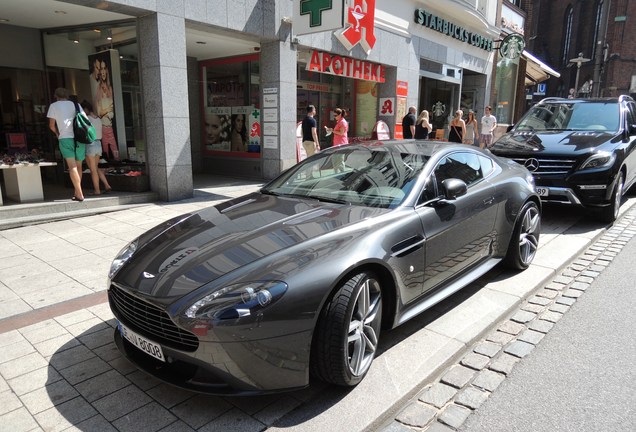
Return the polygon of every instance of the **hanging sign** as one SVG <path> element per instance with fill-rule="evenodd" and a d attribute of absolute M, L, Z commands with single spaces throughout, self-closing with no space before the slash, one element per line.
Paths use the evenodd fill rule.
<path fill-rule="evenodd" d="M 307 63 L 306 70 L 351 78 L 385 83 L 385 66 L 378 64 L 366 61 L 338 55 L 334 55 L 324 52 L 312 50 L 310 61 Z"/>
<path fill-rule="evenodd" d="M 334 33 L 336 37 L 349 52 L 358 43 L 368 55 L 375 44 L 376 40 L 374 28 L 375 6 L 375 0 L 353 0 L 353 7 L 347 8 L 346 21 L 346 28 L 339 32 Z"/>

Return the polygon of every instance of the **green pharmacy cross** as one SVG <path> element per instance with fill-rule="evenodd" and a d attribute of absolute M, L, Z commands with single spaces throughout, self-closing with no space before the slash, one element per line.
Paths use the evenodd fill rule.
<path fill-rule="evenodd" d="M 316 27 L 322 25 L 322 11 L 328 10 L 332 10 L 332 0 L 300 0 L 300 15 L 310 15 L 310 27 Z"/>

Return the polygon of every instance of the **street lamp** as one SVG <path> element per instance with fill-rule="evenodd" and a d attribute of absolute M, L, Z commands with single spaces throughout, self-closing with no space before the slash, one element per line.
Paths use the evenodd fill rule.
<path fill-rule="evenodd" d="M 577 68 L 576 76 L 575 81 L 575 96 L 578 96 L 579 89 L 578 88 L 579 77 L 580 69 L 581 65 L 590 61 L 592 59 L 586 58 L 584 58 L 582 52 L 580 52 L 577 58 L 572 59 L 571 58 L 569 62 L 572 64 L 576 64 Z"/>

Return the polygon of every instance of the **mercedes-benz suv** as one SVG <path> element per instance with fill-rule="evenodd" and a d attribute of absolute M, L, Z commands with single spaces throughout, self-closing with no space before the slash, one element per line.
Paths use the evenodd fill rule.
<path fill-rule="evenodd" d="M 613 222 L 617 217 L 623 194 L 636 182 L 636 103 L 629 95 L 611 98 L 578 99 L 546 98 L 531 108 L 514 127 L 494 143 L 491 150 L 494 154 L 512 159 L 525 166 L 534 176 L 537 191 L 544 202 L 556 202 L 577 205 L 596 211 L 602 221 Z"/>

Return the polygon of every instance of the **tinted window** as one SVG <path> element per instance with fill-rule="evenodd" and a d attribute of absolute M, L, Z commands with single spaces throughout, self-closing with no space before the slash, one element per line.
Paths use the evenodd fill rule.
<path fill-rule="evenodd" d="M 480 159 L 478 155 L 474 153 L 462 152 L 458 152 L 445 157 L 437 166 L 434 171 L 438 187 L 441 188 L 442 181 L 451 178 L 455 178 L 463 180 L 469 187 L 476 182 L 480 180 L 484 177 L 481 167 Z"/>
<path fill-rule="evenodd" d="M 540 104 L 530 109 L 520 122 L 516 130 L 540 131 L 545 130 L 583 130 L 606 131 L 617 131 L 619 126 L 619 105 L 615 102 L 574 103 L 570 102 Z"/>

